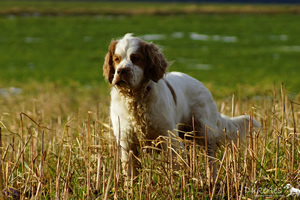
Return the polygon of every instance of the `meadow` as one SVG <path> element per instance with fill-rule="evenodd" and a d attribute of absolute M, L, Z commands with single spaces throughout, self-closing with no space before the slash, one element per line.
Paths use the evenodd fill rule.
<path fill-rule="evenodd" d="M 300 151 L 299 147 L 300 111 L 299 79 L 300 69 L 299 6 L 251 5 L 224 5 L 170 4 L 132 4 L 96 3 L 20 2 L 0 1 L 0 8 L 0 190 L 5 197 L 27 199 L 34 197 L 40 199 L 199 199 L 216 198 L 226 199 L 259 198 L 284 198 L 290 192 L 283 187 L 288 183 L 300 189 Z M 187 147 L 177 154 L 182 169 L 177 171 L 171 168 L 169 153 L 156 154 L 154 150 L 162 142 L 168 142 L 164 138 L 153 143 L 153 147 L 143 147 L 153 153 L 144 153 L 141 159 L 141 175 L 134 181 L 122 175 L 118 155 L 119 149 L 112 136 L 109 118 L 109 86 L 102 77 L 102 65 L 106 51 L 111 40 L 122 36 L 128 32 L 159 45 L 168 60 L 173 62 L 168 71 L 182 71 L 200 80 L 211 90 L 221 113 L 234 116 L 246 113 L 257 119 L 263 127 L 257 131 L 250 130 L 249 143 L 246 151 L 233 144 L 224 144 L 217 153 L 216 163 L 218 172 L 217 181 L 212 183 L 207 177 L 207 158 L 204 147 L 200 147 L 189 141 L 184 141 Z M 132 12 L 128 14 L 128 8 L 132 8 Z M 193 139 L 192 133 L 187 133 Z"/>

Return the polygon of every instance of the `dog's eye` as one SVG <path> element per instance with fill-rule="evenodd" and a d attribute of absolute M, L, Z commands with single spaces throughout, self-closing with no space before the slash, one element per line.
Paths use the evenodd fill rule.
<path fill-rule="evenodd" d="M 114 56 L 113 59 L 115 63 L 119 63 L 121 61 L 119 56 Z"/>
<path fill-rule="evenodd" d="M 130 57 L 130 60 L 134 63 L 138 61 L 139 61 L 140 58 L 138 58 L 140 57 L 134 54 L 133 53 Z"/>

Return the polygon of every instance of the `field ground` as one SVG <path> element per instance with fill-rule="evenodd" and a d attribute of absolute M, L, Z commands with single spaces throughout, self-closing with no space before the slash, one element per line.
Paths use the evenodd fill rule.
<path fill-rule="evenodd" d="M 154 4 L 143 4 L 143 11 L 140 4 L 125 4 L 119 5 L 107 3 L 72 3 L 0 1 L 0 7 L 0 149 L 0 191 L 4 191 L 5 196 L 28 198 L 35 196 L 44 199 L 64 198 L 83 199 L 111 199 L 115 197 L 121 199 L 203 199 L 215 195 L 219 198 L 239 197 L 262 198 L 269 196 L 276 198 L 284 198 L 289 192 L 283 187 L 288 183 L 300 189 L 300 151 L 299 147 L 300 135 L 300 94 L 299 63 L 300 41 L 299 6 L 250 5 Z M 212 92 L 221 113 L 233 116 L 248 113 L 261 122 L 263 128 L 252 134 L 254 143 L 249 142 L 246 155 L 242 156 L 242 150 L 234 145 L 226 144 L 220 148 L 216 161 L 219 176 L 216 184 L 210 184 L 206 176 L 207 164 L 204 149 L 186 142 L 188 148 L 179 153 L 181 169 L 176 171 L 170 167 L 168 153 L 157 156 L 143 153 L 141 160 L 141 174 L 134 184 L 125 185 L 126 179 L 121 173 L 118 158 L 118 148 L 111 136 L 108 111 L 109 103 L 109 87 L 102 77 L 102 63 L 111 39 L 121 37 L 128 31 L 160 46 L 169 61 L 175 61 L 168 70 L 185 72 L 202 81 Z M 139 12 L 125 13 L 128 8 Z M 189 154 L 188 158 L 182 154 Z"/>

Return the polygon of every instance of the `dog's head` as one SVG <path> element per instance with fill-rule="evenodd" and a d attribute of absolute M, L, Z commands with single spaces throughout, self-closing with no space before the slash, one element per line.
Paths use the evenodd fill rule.
<path fill-rule="evenodd" d="M 121 88 L 124 87 L 133 89 L 139 87 L 143 83 L 151 80 L 155 82 L 161 79 L 164 75 L 166 71 L 168 64 L 163 55 L 160 51 L 158 47 L 151 43 L 148 43 L 136 37 L 133 37 L 132 34 L 126 34 L 122 39 L 118 40 L 113 40 L 110 45 L 108 52 L 105 57 L 103 68 L 103 73 L 106 79 L 113 85 Z"/>

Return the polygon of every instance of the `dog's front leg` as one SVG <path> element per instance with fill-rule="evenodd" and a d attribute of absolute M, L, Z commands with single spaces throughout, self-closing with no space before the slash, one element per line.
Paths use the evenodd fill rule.
<path fill-rule="evenodd" d="M 138 154 L 137 147 L 138 144 L 130 143 L 125 144 L 121 142 L 121 159 L 123 171 L 123 174 L 127 176 L 129 179 L 134 178 L 138 175 L 138 173 L 137 168 L 140 166 L 138 161 L 137 158 Z"/>

